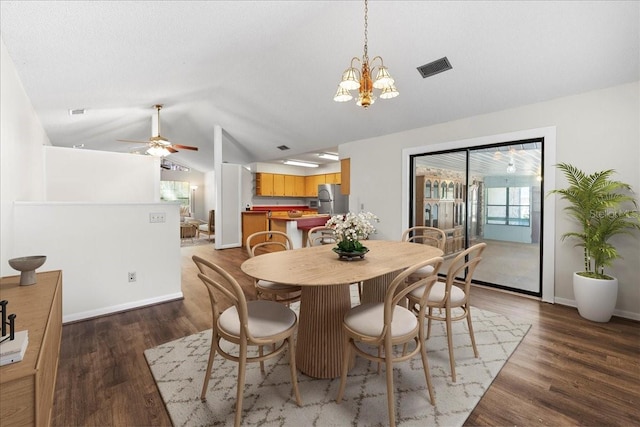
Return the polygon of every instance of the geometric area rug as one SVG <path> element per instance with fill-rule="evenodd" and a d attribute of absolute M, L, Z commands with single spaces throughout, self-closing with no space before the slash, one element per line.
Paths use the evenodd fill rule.
<path fill-rule="evenodd" d="M 474 357 L 465 321 L 454 322 L 454 352 L 456 363 L 457 382 L 451 382 L 446 335 L 443 322 L 433 322 L 431 336 L 427 341 L 429 365 L 435 394 L 435 407 L 430 404 L 419 354 L 409 361 L 394 364 L 394 380 L 396 407 L 396 423 L 400 426 L 461 426 L 465 421 L 530 328 L 530 324 L 498 314 L 472 307 L 472 317 L 479 358 Z M 384 367 L 378 376 L 376 364 L 360 357 L 356 357 L 356 364 L 349 374 L 342 402 L 338 405 L 335 400 L 340 379 L 315 379 L 298 372 L 298 379 L 303 405 L 298 407 L 291 395 L 291 387 L 287 351 L 278 357 L 265 362 L 265 375 L 260 374 L 259 363 L 248 364 L 244 394 L 242 425 L 277 426 L 383 426 L 388 424 Z M 144 351 L 150 369 L 174 426 L 211 426 L 234 425 L 237 376 L 237 364 L 219 356 L 215 358 L 206 403 L 199 398 L 206 367 L 212 330 L 206 330 Z"/>

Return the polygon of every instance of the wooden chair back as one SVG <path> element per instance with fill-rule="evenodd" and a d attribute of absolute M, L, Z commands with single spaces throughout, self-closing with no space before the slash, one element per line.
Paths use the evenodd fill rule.
<path fill-rule="evenodd" d="M 221 267 L 194 254 L 192 258 L 199 271 L 198 276 L 207 288 L 211 303 L 213 318 L 213 328 L 216 328 L 219 316 L 230 304 L 236 307 L 240 320 L 240 324 L 244 326 L 247 324 L 248 315 L 246 298 L 241 287 L 235 279 Z M 243 332 L 250 342 L 252 339 L 247 331 L 243 328 Z"/>
<path fill-rule="evenodd" d="M 486 247 L 486 243 L 479 243 L 470 247 L 457 255 L 449 266 L 446 275 L 445 293 L 443 299 L 439 305 L 445 307 L 448 303 L 451 293 L 452 286 L 458 286 L 462 288 L 465 294 L 465 299 L 463 304 L 466 304 L 469 298 L 471 282 L 476 268 L 482 259 L 481 255 Z M 431 304 L 433 307 L 434 303 L 432 300 Z"/>
<path fill-rule="evenodd" d="M 293 243 L 290 237 L 285 233 L 278 231 L 262 231 L 251 234 L 247 238 L 245 246 L 249 257 L 253 257 L 265 253 L 276 251 L 293 249 Z"/>
<path fill-rule="evenodd" d="M 311 228 L 308 232 L 307 241 L 307 247 L 322 245 L 327 244 L 334 244 L 338 241 L 335 236 L 335 232 L 332 228 L 324 226 L 319 226 Z"/>
<path fill-rule="evenodd" d="M 210 233 L 214 233 L 215 231 L 215 210 L 211 210 L 209 211 L 208 226 L 208 230 Z"/>
<path fill-rule="evenodd" d="M 408 228 L 404 231 L 401 240 L 417 243 L 426 244 L 436 247 L 444 251 L 445 249 L 446 235 L 444 231 L 438 228 L 425 226 L 417 226 Z"/>

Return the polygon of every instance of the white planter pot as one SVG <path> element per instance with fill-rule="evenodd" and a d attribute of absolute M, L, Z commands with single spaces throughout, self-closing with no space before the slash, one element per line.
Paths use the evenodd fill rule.
<path fill-rule="evenodd" d="M 617 277 L 612 280 L 595 279 L 582 276 L 574 272 L 573 279 L 573 285 L 574 295 L 578 310 L 580 315 L 585 318 L 597 322 L 608 322 L 613 314 L 617 302 L 618 284 Z"/>

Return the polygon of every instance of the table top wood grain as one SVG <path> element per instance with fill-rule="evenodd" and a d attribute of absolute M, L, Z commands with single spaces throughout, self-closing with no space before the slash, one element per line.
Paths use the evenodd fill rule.
<path fill-rule="evenodd" d="M 374 240 L 367 240 L 364 244 L 369 250 L 364 259 L 360 259 L 348 261 L 339 259 L 336 253 L 332 251 L 333 245 L 316 246 L 293 250 L 268 253 L 246 260 L 241 267 L 243 272 L 254 278 L 286 284 L 304 286 L 327 286 L 354 283 L 375 278 L 393 271 L 401 270 L 421 261 L 435 257 L 442 256 L 443 252 L 437 248 L 427 245 L 398 241 Z"/>

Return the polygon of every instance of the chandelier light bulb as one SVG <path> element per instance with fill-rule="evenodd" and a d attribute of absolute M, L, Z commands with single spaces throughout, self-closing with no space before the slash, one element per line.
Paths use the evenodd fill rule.
<path fill-rule="evenodd" d="M 389 75 L 387 67 L 380 65 L 376 79 L 373 85 L 374 88 L 379 89 L 383 89 L 394 84 L 394 79 Z"/>
<path fill-rule="evenodd" d="M 360 88 L 360 84 L 358 81 L 358 72 L 355 68 L 351 67 L 343 73 L 342 81 L 340 83 L 340 87 L 347 90 L 355 90 Z"/>
<path fill-rule="evenodd" d="M 399 95 L 399 94 L 397 90 L 393 84 L 384 87 L 381 92 L 380 97 L 382 99 L 390 99 L 395 97 Z"/>
<path fill-rule="evenodd" d="M 346 89 L 339 85 L 337 92 L 333 99 L 337 102 L 345 102 L 349 101 L 353 99 L 353 97 L 350 92 Z"/>

